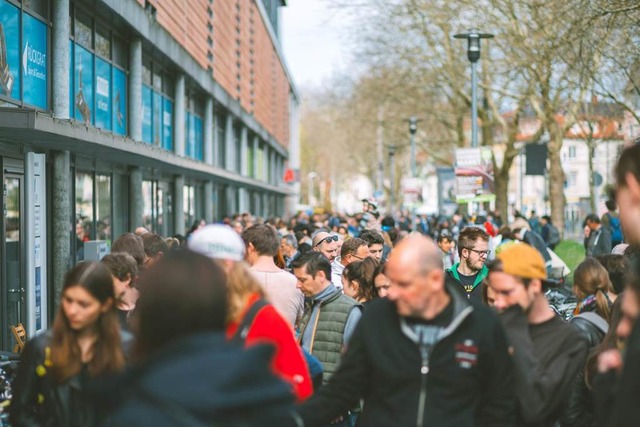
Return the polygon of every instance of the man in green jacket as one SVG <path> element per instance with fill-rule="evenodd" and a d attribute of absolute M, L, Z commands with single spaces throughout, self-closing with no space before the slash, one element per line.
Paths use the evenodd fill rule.
<path fill-rule="evenodd" d="M 464 228 L 460 233 L 458 240 L 458 253 L 460 258 L 460 262 L 455 264 L 450 268 L 445 270 L 446 274 L 445 276 L 446 284 L 459 291 L 468 299 L 481 302 L 482 288 L 481 284 L 488 272 L 485 263 L 490 252 L 488 249 L 489 237 L 488 233 L 478 226 L 472 226 Z"/>

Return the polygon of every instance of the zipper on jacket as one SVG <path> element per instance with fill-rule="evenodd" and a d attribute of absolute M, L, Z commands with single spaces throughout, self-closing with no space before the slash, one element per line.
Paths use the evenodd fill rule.
<path fill-rule="evenodd" d="M 426 401 L 426 393 L 427 375 L 429 371 L 428 359 L 423 358 L 423 362 L 421 368 L 421 389 L 419 398 L 419 402 L 417 418 L 417 427 L 422 427 L 423 425 Z"/>

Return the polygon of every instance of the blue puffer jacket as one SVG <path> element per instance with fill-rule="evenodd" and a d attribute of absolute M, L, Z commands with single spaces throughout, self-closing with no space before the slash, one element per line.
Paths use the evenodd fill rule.
<path fill-rule="evenodd" d="M 270 367 L 274 349 L 267 345 L 258 345 L 245 349 L 227 341 L 222 333 L 208 333 L 194 335 L 170 344 L 140 366 L 134 368 L 110 385 L 101 388 L 102 400 L 111 405 L 109 419 L 102 425 L 112 427 L 134 425 L 138 427 L 199 426 L 297 426 L 293 411 L 293 395 L 289 386 L 274 376 Z"/>

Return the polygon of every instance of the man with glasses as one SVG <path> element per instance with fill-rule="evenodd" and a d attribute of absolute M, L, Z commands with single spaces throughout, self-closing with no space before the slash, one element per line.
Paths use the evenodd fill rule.
<path fill-rule="evenodd" d="M 312 251 L 319 252 L 323 255 L 332 263 L 338 255 L 339 239 L 338 235 L 332 235 L 327 232 L 323 231 L 319 231 L 314 234 L 312 240 Z"/>
<path fill-rule="evenodd" d="M 331 281 L 337 288 L 342 289 L 342 281 L 341 279 L 344 268 L 351 263 L 355 261 L 360 261 L 371 255 L 370 254 L 370 250 L 368 244 L 365 240 L 358 238 L 352 238 L 345 241 L 342 245 L 340 253 L 340 257 L 336 258 L 331 264 L 332 268 Z"/>
<path fill-rule="evenodd" d="M 478 302 L 482 302 L 482 286 L 479 286 L 487 275 L 487 269 L 485 263 L 490 253 L 488 248 L 490 235 L 481 228 L 473 226 L 464 228 L 460 233 L 458 239 L 458 253 L 460 261 L 444 271 L 447 284 L 459 291 L 469 299 L 474 300 Z"/>

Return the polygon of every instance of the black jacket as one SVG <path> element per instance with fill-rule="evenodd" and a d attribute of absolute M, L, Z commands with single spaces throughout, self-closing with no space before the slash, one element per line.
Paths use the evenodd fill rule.
<path fill-rule="evenodd" d="M 585 381 L 585 369 L 580 369 L 577 375 L 566 407 L 563 415 L 562 422 L 562 427 L 595 427 L 594 399 L 592 390 L 590 390 Z M 587 342 L 590 350 L 600 344 L 606 332 L 592 322 L 583 317 L 573 317 L 570 322 L 579 332 Z"/>
<path fill-rule="evenodd" d="M 355 331 L 339 369 L 326 386 L 299 408 L 299 412 L 308 427 L 326 424 L 355 405 L 360 398 L 364 398 L 364 407 L 357 425 L 370 427 L 407 426 L 452 427 L 493 426 L 514 426 L 515 408 L 512 362 L 508 352 L 505 334 L 498 320 L 487 307 L 470 302 L 453 289 L 447 288 L 453 303 L 453 319 L 441 333 L 430 354 L 422 354 L 419 340 L 398 313 L 394 303 L 386 299 L 375 300 L 367 308 Z"/>
<path fill-rule="evenodd" d="M 526 315 L 518 304 L 504 311 L 500 316 L 513 349 L 518 407 L 518 426 L 551 427 L 561 419 L 578 372 L 584 368 L 587 350 L 586 342 L 576 329 L 557 316 L 540 324 L 530 325 Z"/>
<path fill-rule="evenodd" d="M 293 407 L 293 396 L 291 388 L 272 373 L 271 364 L 274 348 L 269 345 L 258 345 L 245 349 L 239 344 L 226 341 L 223 333 L 203 333 L 189 336 L 166 346 L 144 363 L 132 369 L 112 384 L 105 384 L 101 390 L 99 400 L 107 403 L 110 416 L 104 427 L 132 426 L 143 427 L 198 426 L 245 427 L 260 426 L 295 426 Z"/>
<path fill-rule="evenodd" d="M 594 257 L 611 254 L 612 246 L 612 240 L 611 233 L 607 227 L 600 226 L 599 230 L 591 231 L 589 237 L 584 239 L 584 244 L 587 256 Z"/>
<path fill-rule="evenodd" d="M 84 370 L 61 385 L 57 384 L 52 378 L 50 370 L 50 357 L 46 357 L 46 349 L 50 344 L 52 337 L 52 332 L 48 331 L 35 337 L 28 341 L 21 355 L 18 371 L 12 385 L 13 396 L 10 408 L 10 422 L 13 427 L 34 427 L 38 426 L 57 427 L 94 426 L 100 418 L 100 414 L 86 392 L 88 375 Z M 123 333 L 122 337 L 125 353 L 130 343 L 131 335 L 127 333 Z"/>

